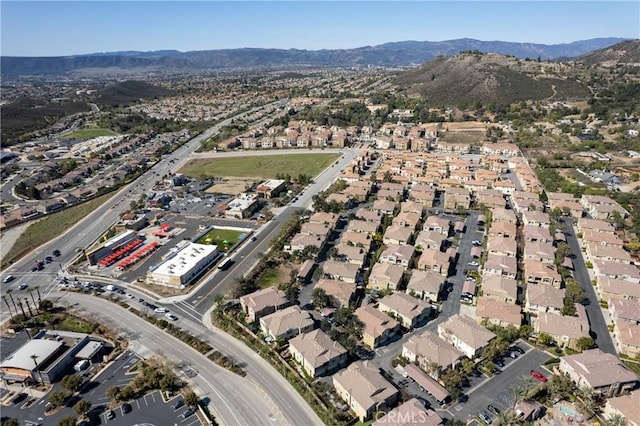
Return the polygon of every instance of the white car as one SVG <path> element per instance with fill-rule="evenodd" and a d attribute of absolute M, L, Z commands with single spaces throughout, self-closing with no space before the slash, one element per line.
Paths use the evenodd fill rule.
<path fill-rule="evenodd" d="M 470 266 L 479 266 L 479 263 L 474 261 L 470 262 L 467 264 Z"/>
<path fill-rule="evenodd" d="M 135 297 L 135 296 L 129 293 L 126 295 L 127 300 L 128 299 L 134 299 Z"/>
<path fill-rule="evenodd" d="M 162 307 L 159 307 L 154 309 L 154 311 L 157 313 L 168 313 L 168 310 L 167 309 Z"/>
<path fill-rule="evenodd" d="M 178 320 L 178 316 L 177 318 L 175 315 L 168 313 L 164 315 L 166 316 L 165 317 L 170 320 L 174 321 Z"/>

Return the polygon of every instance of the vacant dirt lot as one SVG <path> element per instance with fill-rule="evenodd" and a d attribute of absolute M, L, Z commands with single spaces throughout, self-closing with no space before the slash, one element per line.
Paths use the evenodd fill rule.
<path fill-rule="evenodd" d="M 218 181 L 204 192 L 218 194 L 237 195 L 247 190 L 252 185 L 257 182 L 255 179 L 240 177 L 225 177 L 223 181 Z"/>

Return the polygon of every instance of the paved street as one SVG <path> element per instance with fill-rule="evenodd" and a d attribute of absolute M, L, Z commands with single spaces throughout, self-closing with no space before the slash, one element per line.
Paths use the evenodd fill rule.
<path fill-rule="evenodd" d="M 585 263 L 581 248 L 576 235 L 576 231 L 573 226 L 573 220 L 567 219 L 561 219 L 560 223 L 566 227 L 568 232 L 565 233 L 569 245 L 572 251 L 576 255 L 573 259 L 574 271 L 574 278 L 579 282 L 590 302 L 585 307 L 589 321 L 592 336 L 595 340 L 599 348 L 605 352 L 617 355 L 617 353 L 601 309 L 598 300 L 594 287 L 591 282 Z"/>
<path fill-rule="evenodd" d="M 239 376 L 214 364 L 197 351 L 121 307 L 101 299 L 78 293 L 56 293 L 58 303 L 67 303 L 81 312 L 90 313 L 95 320 L 112 328 L 129 341 L 130 349 L 144 357 L 151 356 L 160 352 L 170 361 L 189 366 L 199 374 L 190 379 L 205 397 L 210 398 L 210 407 L 223 424 L 236 425 L 273 425 L 273 421 L 269 416 L 276 417 L 278 424 L 319 424 L 315 419 L 304 416 L 302 420 L 284 417 L 269 396 L 258 390 L 253 381 L 259 382 L 260 377 L 256 377 L 251 380 Z M 289 396 L 286 408 L 293 404 L 291 411 L 296 411 L 295 389 L 293 394 Z M 202 329 L 202 334 L 207 334 L 213 342 L 223 337 L 215 333 L 209 333 Z M 271 383 L 265 388 L 277 392 L 278 383 Z M 109 304 L 109 308 L 105 310 L 105 304 Z M 250 355 L 259 358 L 257 354 Z"/>

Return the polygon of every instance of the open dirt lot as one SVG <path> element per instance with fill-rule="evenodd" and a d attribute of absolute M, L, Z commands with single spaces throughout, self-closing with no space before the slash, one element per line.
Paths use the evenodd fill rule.
<path fill-rule="evenodd" d="M 218 194 L 224 194 L 231 195 L 235 196 L 247 190 L 251 186 L 258 181 L 254 179 L 250 178 L 240 177 L 226 177 L 221 181 L 217 181 L 209 188 L 205 192 L 209 193 Z"/>

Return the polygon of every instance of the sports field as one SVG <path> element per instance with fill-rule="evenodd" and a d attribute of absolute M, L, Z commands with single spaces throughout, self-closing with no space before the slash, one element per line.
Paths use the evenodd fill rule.
<path fill-rule="evenodd" d="M 339 158 L 339 154 L 314 153 L 312 154 L 301 154 L 233 157 L 210 159 L 199 159 L 188 162 L 179 172 L 187 176 L 196 178 L 233 176 L 234 177 L 255 177 L 265 179 L 275 178 L 279 174 L 289 175 L 294 178 L 302 174 L 314 177 Z"/>
<path fill-rule="evenodd" d="M 248 234 L 246 232 L 228 229 L 214 228 L 205 235 L 196 241 L 196 243 L 205 244 L 217 245 L 219 251 L 225 252 Z"/>
<path fill-rule="evenodd" d="M 87 140 L 102 136 L 114 136 L 117 134 L 109 129 L 95 128 L 91 128 L 87 129 L 82 129 L 76 130 L 69 134 L 63 137 L 66 139 L 74 138 L 76 139 Z"/>

